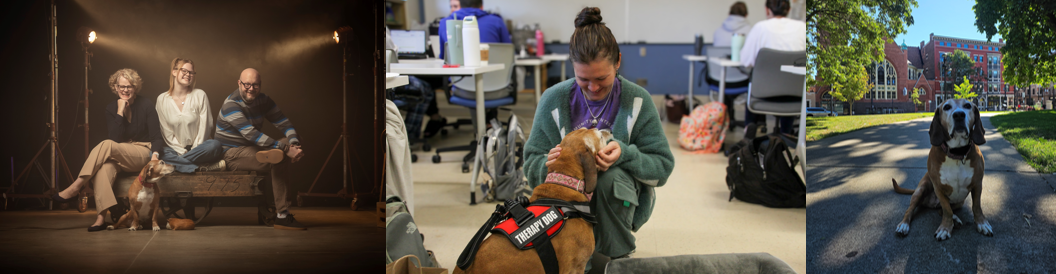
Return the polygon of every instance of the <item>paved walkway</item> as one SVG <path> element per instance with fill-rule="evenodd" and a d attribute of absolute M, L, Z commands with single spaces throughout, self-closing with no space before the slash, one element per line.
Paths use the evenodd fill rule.
<path fill-rule="evenodd" d="M 808 143 L 807 248 L 807 273 L 976 273 L 1056 273 L 1056 175 L 1036 173 L 990 123 L 989 115 L 983 114 L 987 143 L 980 146 L 986 160 L 986 171 L 983 183 L 982 208 L 994 229 L 994 237 L 983 236 L 974 229 L 969 203 L 955 212 L 966 224 L 955 228 L 951 239 L 939 242 L 934 239 L 934 232 L 941 221 L 941 209 L 918 209 L 911 224 L 910 234 L 903 239 L 893 232 L 909 204 L 910 196 L 893 193 L 890 181 L 893 177 L 904 187 L 913 189 L 926 172 L 927 155 L 930 145 L 927 133 L 932 118 L 925 118 L 874 127 Z"/>

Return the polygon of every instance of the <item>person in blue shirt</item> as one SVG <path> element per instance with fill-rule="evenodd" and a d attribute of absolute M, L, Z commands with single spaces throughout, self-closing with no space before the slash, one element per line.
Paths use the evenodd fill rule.
<path fill-rule="evenodd" d="M 483 4 L 483 0 L 460 0 L 460 4 L 461 8 L 441 20 L 439 26 L 440 48 L 439 58 L 443 59 L 445 55 L 445 45 L 447 41 L 446 21 L 454 19 L 459 20 L 467 16 L 475 16 L 478 21 L 478 27 L 480 35 L 480 43 L 512 43 L 511 39 L 511 35 L 505 24 L 504 19 L 499 15 L 490 13 L 482 10 Z"/>

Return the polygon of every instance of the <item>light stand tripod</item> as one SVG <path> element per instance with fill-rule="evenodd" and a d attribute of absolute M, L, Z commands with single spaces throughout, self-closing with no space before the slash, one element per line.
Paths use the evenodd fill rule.
<path fill-rule="evenodd" d="M 49 95 L 50 121 L 47 123 L 49 135 L 48 139 L 29 162 L 26 167 L 14 181 L 4 194 L 5 199 L 20 198 L 45 198 L 49 196 L 45 194 L 20 194 L 16 191 L 18 183 L 34 164 L 46 148 L 50 147 L 50 180 L 45 176 L 48 185 L 51 189 L 55 189 L 57 185 L 58 174 L 57 167 L 58 160 L 61 160 L 62 166 L 65 170 L 70 180 L 72 181 L 72 176 L 58 147 L 57 128 L 57 100 L 58 92 L 57 73 L 58 69 L 57 58 L 57 9 L 54 0 L 52 0 L 50 6 L 49 29 L 51 32 L 49 42 L 50 50 L 49 55 L 51 70 L 50 74 L 51 88 L 51 94 Z M 49 210 L 53 209 L 54 203 L 49 201 L 48 208 Z"/>
<path fill-rule="evenodd" d="M 303 206 L 303 197 L 335 197 L 344 199 L 348 197 L 348 191 L 351 185 L 352 195 L 352 201 L 350 207 L 354 210 L 358 209 L 356 203 L 358 195 L 355 190 L 354 186 L 349 178 L 349 172 L 350 164 L 349 160 L 347 126 L 347 69 L 348 49 L 351 38 L 351 28 L 347 26 L 340 28 L 334 32 L 334 36 L 335 42 L 342 45 L 342 80 L 343 84 L 342 95 L 342 118 L 341 133 L 338 139 L 309 189 L 308 192 L 298 192 L 297 197 L 297 206 Z M 312 193 L 312 191 L 339 145 L 342 145 L 343 155 L 343 175 L 342 180 L 343 184 L 343 188 L 336 193 L 332 194 L 322 193 Z M 340 41 L 344 37 L 344 42 Z"/>

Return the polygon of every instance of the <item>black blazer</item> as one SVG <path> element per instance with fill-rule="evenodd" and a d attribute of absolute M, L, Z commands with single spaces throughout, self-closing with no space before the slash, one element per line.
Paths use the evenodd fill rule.
<path fill-rule="evenodd" d="M 151 142 L 151 152 L 158 152 L 160 157 L 163 149 L 166 145 L 161 133 L 160 125 L 154 102 L 148 98 L 137 96 L 133 103 L 129 106 L 131 113 L 132 121 L 130 122 L 124 117 L 117 114 L 117 100 L 112 100 L 110 104 L 106 107 L 108 134 L 108 139 L 120 143 L 132 141 L 137 142 Z"/>

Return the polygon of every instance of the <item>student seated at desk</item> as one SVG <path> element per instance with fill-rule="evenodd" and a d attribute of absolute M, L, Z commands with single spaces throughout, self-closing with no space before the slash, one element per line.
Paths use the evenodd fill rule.
<path fill-rule="evenodd" d="M 729 15 L 722 25 L 714 31 L 713 38 L 713 45 L 716 47 L 730 47 L 733 34 L 738 34 L 747 35 L 751 29 L 751 24 L 746 19 L 748 12 L 746 4 L 743 2 L 739 1 L 731 5 Z"/>
<path fill-rule="evenodd" d="M 790 9 L 789 0 L 765 0 L 767 9 L 767 19 L 754 25 L 745 40 L 740 57 L 740 62 L 746 67 L 753 67 L 758 53 L 762 48 L 768 48 L 786 51 L 802 51 L 806 49 L 806 26 L 804 22 L 785 17 Z M 791 133 L 794 117 L 779 117 L 781 133 Z M 756 115 L 746 108 L 745 124 L 752 123 L 757 119 Z"/>
<path fill-rule="evenodd" d="M 480 43 L 511 43 L 511 35 L 505 24 L 504 20 L 500 15 L 487 12 L 482 10 L 483 0 L 460 0 L 461 8 L 441 20 L 439 27 L 440 49 L 439 58 L 443 59 L 445 55 L 447 38 L 446 21 L 454 19 L 461 20 L 467 16 L 474 16 L 477 18 L 480 37 Z"/>

